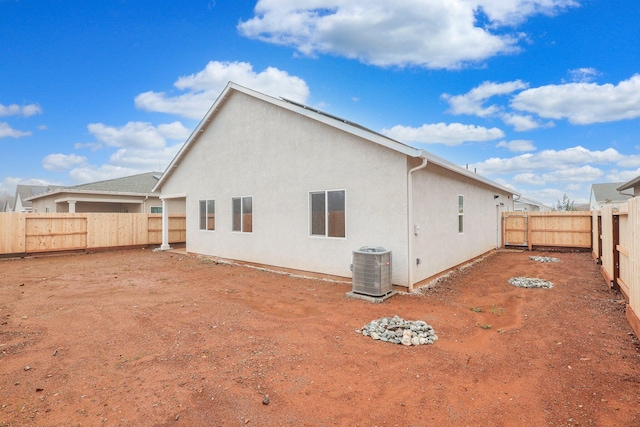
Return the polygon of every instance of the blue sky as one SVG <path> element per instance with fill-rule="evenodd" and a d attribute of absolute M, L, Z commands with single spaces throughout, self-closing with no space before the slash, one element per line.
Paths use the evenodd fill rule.
<path fill-rule="evenodd" d="M 587 202 L 591 183 L 628 181 L 640 174 L 640 8 L 636 0 L 361 0 L 232 0 L 150 1 L 0 0 L 0 193 L 14 194 L 16 184 L 77 184 L 164 169 L 229 80 L 267 94 L 295 100 L 350 120 L 471 169 L 528 197 L 553 205 L 566 194 L 577 203 Z"/>

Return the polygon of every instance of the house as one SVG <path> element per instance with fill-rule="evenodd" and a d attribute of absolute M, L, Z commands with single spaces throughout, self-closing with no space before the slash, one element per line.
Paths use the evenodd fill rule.
<path fill-rule="evenodd" d="M 166 223 L 172 204 L 183 203 L 186 215 L 187 252 L 289 269 L 351 278 L 350 264 L 353 251 L 365 246 L 380 246 L 392 251 L 392 283 L 412 289 L 418 283 L 495 249 L 501 242 L 501 212 L 513 210 L 514 191 L 425 151 L 411 147 L 348 121 L 288 100 L 274 98 L 230 82 L 163 174 L 153 191 L 161 191 L 163 203 L 163 249 L 169 249 Z"/>
<path fill-rule="evenodd" d="M 533 212 L 544 212 L 551 211 L 552 208 L 544 204 L 533 199 L 522 196 L 514 200 L 514 211 Z"/>
<path fill-rule="evenodd" d="M 47 192 L 44 192 L 28 198 L 34 212 L 99 212 L 160 213 L 162 205 L 159 198 L 159 194 L 152 191 L 160 176 L 161 172 L 150 172 L 141 174 L 120 178 L 66 187 L 59 187 Z"/>
<path fill-rule="evenodd" d="M 617 182 L 613 183 L 602 183 L 592 184 L 590 198 L 590 210 L 595 211 L 601 210 L 603 206 L 610 205 L 615 207 L 633 197 L 632 195 L 620 193 L 617 189 L 626 183 L 621 182 Z"/>
<path fill-rule="evenodd" d="M 0 200 L 0 212 L 11 212 L 13 208 L 14 202 L 14 197 L 6 195 L 1 199 Z"/>
<path fill-rule="evenodd" d="M 20 184 L 16 186 L 16 191 L 14 199 L 14 203 L 11 209 L 12 212 L 32 212 L 32 204 L 30 198 L 34 196 L 46 192 L 52 188 L 48 186 L 36 185 L 26 185 Z"/>
<path fill-rule="evenodd" d="M 632 197 L 636 197 L 640 196 L 640 176 L 639 176 L 623 184 L 616 188 L 617 191 L 623 194 L 627 195 L 631 195 Z"/>

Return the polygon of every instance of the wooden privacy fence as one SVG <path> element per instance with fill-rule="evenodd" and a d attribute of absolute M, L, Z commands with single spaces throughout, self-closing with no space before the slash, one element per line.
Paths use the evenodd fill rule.
<path fill-rule="evenodd" d="M 594 226 L 592 255 L 601 265 L 601 270 L 605 279 L 612 288 L 619 289 L 628 302 L 626 309 L 627 318 L 637 336 L 640 336 L 640 264 L 640 197 L 636 197 L 622 204 L 616 209 L 609 206 L 605 207 L 600 211 L 594 212 L 592 222 Z"/>
<path fill-rule="evenodd" d="M 556 247 L 590 249 L 592 245 L 592 219 L 591 212 L 576 212 L 555 211 L 551 212 L 504 212 L 502 216 L 503 234 L 503 246 L 516 246 L 527 247 L 530 251 L 534 246 L 541 247 Z"/>
<path fill-rule="evenodd" d="M 136 246 L 143 246 L 162 243 L 162 214 L 128 213 L 0 213 L 0 255 L 40 253 L 44 252 Z M 169 215 L 169 243 L 186 242 L 186 215 Z"/>

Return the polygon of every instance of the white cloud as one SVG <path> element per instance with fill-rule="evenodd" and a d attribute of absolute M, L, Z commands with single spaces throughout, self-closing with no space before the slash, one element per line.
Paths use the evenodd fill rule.
<path fill-rule="evenodd" d="M 513 183 L 521 185 L 543 185 L 547 183 L 541 178 L 543 177 L 530 172 L 525 173 L 515 174 L 512 179 Z"/>
<path fill-rule="evenodd" d="M 514 25 L 522 22 L 531 16 L 538 14 L 553 15 L 558 13 L 569 7 L 578 7 L 580 3 L 576 0 L 477 0 L 475 3 L 482 8 L 482 10 L 488 17 L 491 21 L 505 25 Z"/>
<path fill-rule="evenodd" d="M 7 137 L 17 138 L 29 136 L 33 133 L 27 132 L 17 130 L 12 128 L 8 123 L 4 122 L 0 122 L 0 139 Z"/>
<path fill-rule="evenodd" d="M 574 124 L 587 124 L 632 119 L 640 117 L 640 74 L 636 74 L 630 78 L 620 82 L 616 85 L 608 84 L 599 85 L 595 83 L 572 83 L 557 85 L 549 85 L 525 90 L 514 96 L 511 102 L 512 108 L 533 113 L 545 118 L 558 119 L 565 119 Z"/>
<path fill-rule="evenodd" d="M 504 137 L 503 131 L 497 128 L 488 128 L 472 125 L 466 125 L 459 123 L 439 123 L 435 124 L 425 124 L 418 128 L 397 125 L 389 129 L 383 129 L 382 133 L 393 139 L 403 142 L 408 143 L 412 142 L 416 143 L 431 144 L 438 143 L 450 146 L 460 145 L 464 142 L 472 142 L 494 140 Z"/>
<path fill-rule="evenodd" d="M 623 158 L 619 161 L 617 163 L 618 166 L 623 167 L 629 168 L 630 167 L 640 167 L 640 155 L 628 155 Z"/>
<path fill-rule="evenodd" d="M 87 158 L 82 156 L 78 156 L 73 154 L 68 155 L 57 153 L 47 155 L 42 161 L 42 165 L 44 169 L 51 171 L 61 171 L 70 169 L 74 167 L 83 165 L 87 163 Z"/>
<path fill-rule="evenodd" d="M 493 56 L 517 51 L 518 34 L 493 34 L 487 29 L 475 25 L 478 2 L 463 0 L 405 0 L 400 2 L 395 0 L 319 0 L 302 3 L 291 0 L 261 0 L 256 4 L 254 17 L 238 24 L 239 32 L 248 37 L 279 45 L 291 46 L 303 55 L 312 56 L 319 54 L 337 55 L 379 66 L 417 66 L 438 69 L 450 69 L 459 68 L 469 63 L 481 62 Z"/>
<path fill-rule="evenodd" d="M 606 182 L 627 182 L 632 180 L 639 176 L 640 176 L 640 168 L 633 170 L 626 170 L 622 171 L 616 170 L 609 171 L 606 176 Z"/>
<path fill-rule="evenodd" d="M 163 171 L 178 152 L 182 144 L 180 143 L 158 149 L 149 150 L 134 148 L 121 148 L 111 155 L 109 159 L 109 163 L 115 166 L 133 168 L 144 171 L 148 171 L 152 170 Z"/>
<path fill-rule="evenodd" d="M 508 113 L 503 113 L 498 116 L 507 124 L 513 126 L 515 131 L 521 132 L 536 129 L 540 127 L 551 127 L 554 125 L 552 121 L 546 124 L 542 124 L 538 121 L 531 115 L 524 115 Z"/>
<path fill-rule="evenodd" d="M 577 69 L 569 70 L 568 73 L 570 77 L 573 82 L 580 82 L 584 83 L 586 82 L 590 82 L 599 74 L 597 70 L 593 68 L 579 68 Z"/>
<path fill-rule="evenodd" d="M 488 107 L 483 107 L 484 102 L 493 96 L 508 95 L 516 91 L 527 88 L 528 84 L 519 80 L 502 83 L 484 82 L 464 95 L 455 95 L 443 94 L 441 97 L 449 103 L 450 107 L 448 112 L 455 115 L 465 114 L 470 115 L 475 115 L 481 117 L 485 117 L 494 115 L 500 112 L 501 108 L 495 104 Z"/>
<path fill-rule="evenodd" d="M 121 127 L 114 127 L 105 125 L 101 123 L 88 124 L 88 130 L 97 138 L 99 142 L 111 147 L 134 147 L 148 149 L 156 149 L 166 147 L 167 139 L 180 140 L 185 140 L 191 132 L 179 122 L 174 122 L 170 124 L 155 126 L 147 122 L 129 122 Z"/>
<path fill-rule="evenodd" d="M 275 97 L 282 97 L 305 103 L 309 96 L 309 89 L 305 81 L 298 77 L 290 75 L 286 72 L 270 66 L 260 73 L 254 71 L 251 64 L 244 62 L 226 62 L 210 61 L 205 68 L 197 73 L 181 77 L 173 84 L 177 89 L 187 92 L 177 95 L 150 91 L 139 94 L 135 99 L 135 107 L 148 111 L 160 112 L 173 114 L 192 119 L 201 119 L 230 80 L 236 83 Z"/>
<path fill-rule="evenodd" d="M 21 106 L 16 104 L 12 104 L 7 106 L 0 104 L 0 117 L 6 116 L 19 115 L 26 117 L 29 117 L 33 115 L 42 113 L 42 108 L 37 104 L 30 104 Z"/>
<path fill-rule="evenodd" d="M 504 174 L 519 173 L 537 171 L 552 171 L 594 164 L 615 164 L 626 158 L 616 150 L 611 148 L 601 151 L 592 151 L 579 146 L 561 150 L 544 150 L 538 153 L 528 153 L 510 158 L 491 158 L 485 161 L 473 165 L 481 174 Z"/>
<path fill-rule="evenodd" d="M 529 140 L 514 140 L 509 142 L 505 141 L 500 142 L 495 146 L 506 148 L 510 151 L 515 152 L 523 152 L 534 151 L 536 148 L 533 142 Z"/>
<path fill-rule="evenodd" d="M 590 165 L 584 165 L 584 166 L 564 168 L 551 171 L 542 174 L 542 179 L 546 182 L 574 182 L 593 183 L 605 174 L 600 168 L 594 167 Z"/>

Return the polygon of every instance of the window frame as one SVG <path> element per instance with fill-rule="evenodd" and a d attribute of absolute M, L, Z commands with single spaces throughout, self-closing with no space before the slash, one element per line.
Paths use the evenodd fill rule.
<path fill-rule="evenodd" d="M 198 231 L 215 231 L 215 199 L 200 199 L 198 202 Z M 211 227 L 209 222 L 210 208 L 210 204 L 213 204 L 212 215 L 213 213 Z M 204 206 L 204 212 L 202 211 Z"/>
<path fill-rule="evenodd" d="M 150 213 L 155 214 L 162 214 L 162 206 L 151 206 L 150 209 Z"/>
<path fill-rule="evenodd" d="M 346 213 L 347 201 L 347 193 L 346 189 L 334 189 L 330 190 L 308 191 L 308 209 L 309 213 L 308 222 L 309 220 L 308 233 L 309 237 L 318 238 L 346 239 L 347 233 Z M 331 230 L 339 227 L 332 218 L 330 214 L 330 193 L 342 193 L 342 209 L 334 212 L 342 212 L 342 235 L 332 235 Z M 314 197 L 319 195 L 323 195 L 323 210 L 322 221 L 324 230 L 322 234 L 317 232 L 318 224 L 314 224 L 314 213 L 321 211 L 314 210 Z"/>
<path fill-rule="evenodd" d="M 253 233 L 253 196 L 239 196 L 231 198 L 231 231 L 234 233 Z M 236 201 L 239 201 L 239 213 L 236 213 Z M 248 213 L 245 209 L 247 206 L 246 201 L 250 204 Z M 239 227 L 236 227 L 238 218 L 235 217 L 239 214 Z M 247 230 L 247 222 L 249 226 Z M 246 215 L 249 215 L 248 220 Z"/>
<path fill-rule="evenodd" d="M 458 194 L 458 199 L 457 197 L 458 203 L 458 233 L 463 235 L 464 231 L 464 195 L 460 194 Z"/>

